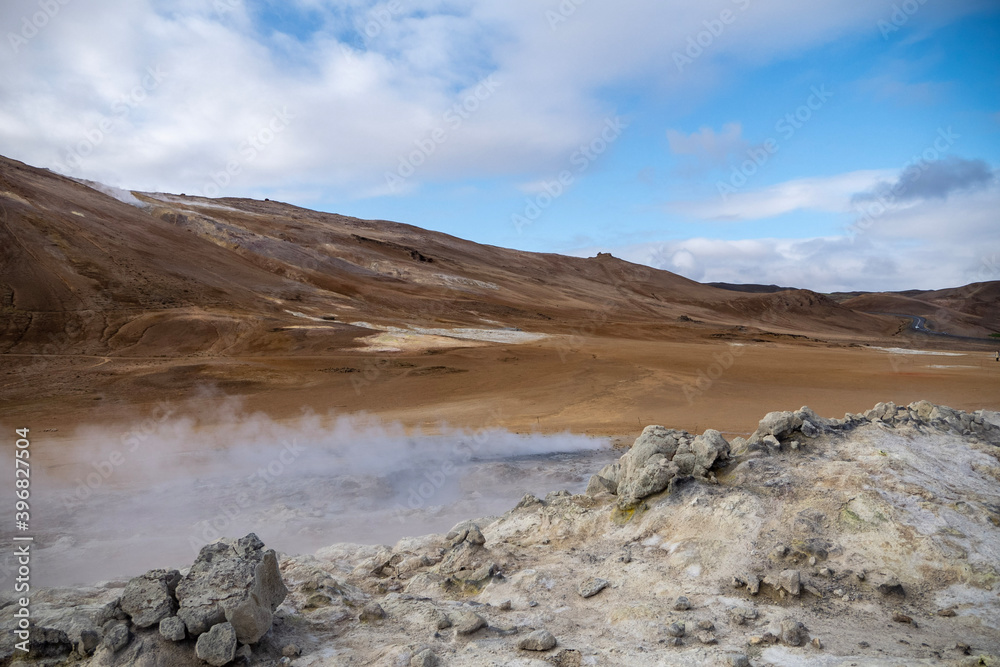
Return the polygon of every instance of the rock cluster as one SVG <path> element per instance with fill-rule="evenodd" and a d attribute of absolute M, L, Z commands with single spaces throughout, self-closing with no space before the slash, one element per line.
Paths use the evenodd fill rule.
<path fill-rule="evenodd" d="M 61 657 L 72 660 L 91 660 L 90 664 L 106 666 L 145 665 L 167 667 L 205 663 L 218 667 L 231 663 L 240 649 L 246 654 L 250 644 L 256 644 L 271 628 L 274 612 L 287 595 L 274 550 L 267 550 L 257 536 L 252 533 L 238 540 L 221 540 L 203 547 L 191 568 L 183 575 L 177 570 L 152 570 L 127 582 L 119 595 L 90 612 L 69 609 L 64 625 L 69 631 L 37 627 L 33 629 L 30 656 L 36 659 Z M 0 664 L 5 664 L 4 655 L 0 655 Z"/>
<path fill-rule="evenodd" d="M 626 507 L 634 505 L 643 499 L 666 489 L 677 480 L 687 478 L 708 479 L 710 472 L 718 463 L 728 459 L 730 451 L 729 444 L 718 431 L 710 430 L 699 436 L 693 436 L 685 431 L 679 431 L 655 425 L 646 427 L 627 453 L 617 462 L 608 465 L 591 478 L 587 491 L 590 496 L 605 492 L 618 495 L 620 505 Z"/>
<path fill-rule="evenodd" d="M 786 450 L 797 450 L 808 440 L 814 439 L 825 433 L 851 430 L 870 423 L 888 430 L 903 427 L 928 428 L 1000 445 L 1000 428 L 986 418 L 983 411 L 969 413 L 938 405 L 925 400 L 912 403 L 907 406 L 898 406 L 891 402 L 879 403 L 873 408 L 861 414 L 848 414 L 842 419 L 828 419 L 821 417 L 808 407 L 803 407 L 796 411 L 774 412 L 768 414 L 760 421 L 757 429 L 748 439 L 736 438 L 732 443 L 734 450 L 765 451 L 771 453 Z"/>

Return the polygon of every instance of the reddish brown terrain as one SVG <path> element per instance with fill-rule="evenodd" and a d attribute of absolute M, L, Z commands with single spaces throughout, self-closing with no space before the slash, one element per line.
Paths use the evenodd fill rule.
<path fill-rule="evenodd" d="M 908 319 L 871 312 L 903 313 L 928 317 L 931 328 L 981 339 L 1000 329 L 1000 281 L 931 292 L 862 295 L 839 301 L 807 290 L 749 293 L 712 287 L 605 255 L 587 259 L 490 247 L 399 223 L 355 219 L 275 202 L 138 193 L 130 205 L 85 184 L 0 157 L 0 394 L 4 422 L 64 430 L 83 422 L 112 422 L 150 411 L 158 400 L 185 401 L 196 395 L 210 420 L 212 402 L 233 395 L 278 419 L 299 415 L 304 407 L 323 413 L 365 411 L 412 426 L 433 427 L 440 423 L 632 436 L 650 422 L 696 431 L 708 426 L 746 434 L 766 411 L 809 405 L 824 414 L 860 411 L 880 401 L 910 402 L 921 398 L 969 411 L 1000 406 L 1000 366 L 992 358 L 999 341 L 948 338 L 911 331 Z M 934 351 L 935 355 L 902 353 L 894 347 Z"/>

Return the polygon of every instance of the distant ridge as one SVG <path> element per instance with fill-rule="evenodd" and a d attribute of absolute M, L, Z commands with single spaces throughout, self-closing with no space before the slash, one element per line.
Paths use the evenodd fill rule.
<path fill-rule="evenodd" d="M 717 288 L 731 291 L 762 294 L 796 290 L 799 288 L 791 287 L 785 287 L 774 285 L 744 284 L 737 284 L 721 282 L 710 282 L 705 284 Z"/>

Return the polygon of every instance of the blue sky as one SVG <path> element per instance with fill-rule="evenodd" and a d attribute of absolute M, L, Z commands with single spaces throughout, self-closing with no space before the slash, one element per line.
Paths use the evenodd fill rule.
<path fill-rule="evenodd" d="M 1000 3 L 982 0 L 837 1 L 747 0 L 678 1 L 512 0 L 502 3 L 431 0 L 269 2 L 253 0 L 40 3 L 17 0 L 0 9 L 5 38 L 0 47 L 0 152 L 38 166 L 131 189 L 279 199 L 307 207 L 361 217 L 396 220 L 494 245 L 586 256 L 601 251 L 705 281 L 778 283 L 822 290 L 937 288 L 1000 277 Z"/>

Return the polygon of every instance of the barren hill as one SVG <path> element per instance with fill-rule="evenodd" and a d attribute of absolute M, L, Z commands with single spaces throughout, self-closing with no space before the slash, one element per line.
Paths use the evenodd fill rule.
<path fill-rule="evenodd" d="M 200 386 L 248 399 L 250 407 L 278 415 L 297 415 L 304 407 L 374 412 L 413 425 L 445 420 L 478 426 L 484 421 L 482 406 L 490 405 L 498 423 L 515 428 L 595 430 L 612 434 L 659 414 L 693 428 L 724 406 L 728 428 L 745 429 L 759 411 L 808 401 L 827 411 L 846 411 L 886 397 L 904 403 L 925 397 L 968 409 L 995 407 L 995 377 L 983 378 L 979 358 L 993 344 L 942 340 L 907 330 L 901 318 L 865 313 L 881 304 L 835 300 L 806 290 L 753 293 L 718 288 L 602 254 L 590 259 L 524 252 L 483 245 L 399 223 L 356 219 L 275 202 L 117 191 L 0 157 L 0 395 L 12 417 L 38 417 L 68 425 L 100 408 L 104 418 L 127 420 L 163 399 L 182 401 Z M 986 327 L 996 320 L 996 282 L 919 298 L 962 313 L 954 320 Z M 887 377 L 886 351 L 869 351 L 868 344 L 882 349 L 959 347 L 971 362 Z M 745 388 L 768 379 L 773 389 L 765 396 Z"/>

